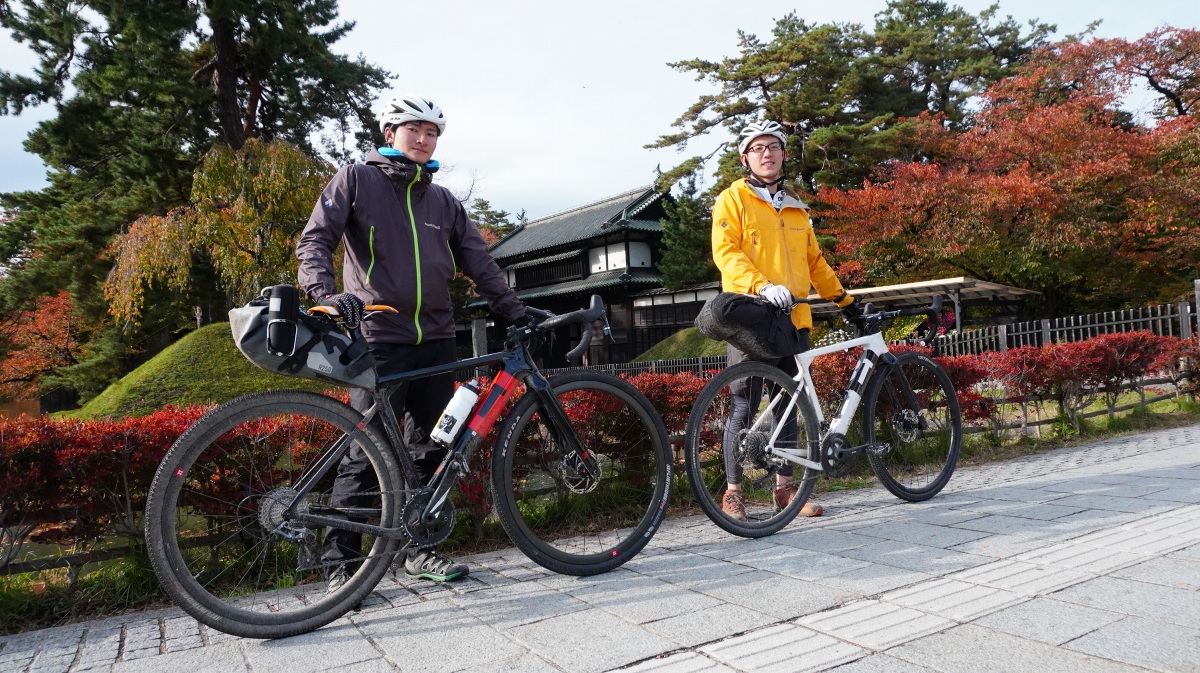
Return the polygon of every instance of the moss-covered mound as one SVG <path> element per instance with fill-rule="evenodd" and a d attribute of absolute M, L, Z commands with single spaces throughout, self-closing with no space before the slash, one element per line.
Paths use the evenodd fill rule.
<path fill-rule="evenodd" d="M 238 351 L 232 339 L 228 322 L 212 324 L 191 333 L 170 346 L 95 397 L 80 409 L 65 414 L 79 418 L 139 416 L 149 414 L 169 404 L 179 406 L 220 403 L 246 393 L 279 388 L 297 388 L 318 391 L 328 388 L 328 384 L 310 380 L 276 375 L 254 366 Z"/>
<path fill-rule="evenodd" d="M 718 356 L 726 354 L 726 346 L 724 342 L 714 341 L 704 336 L 694 326 L 682 330 L 659 342 L 633 360 L 637 362 L 708 356 Z"/>

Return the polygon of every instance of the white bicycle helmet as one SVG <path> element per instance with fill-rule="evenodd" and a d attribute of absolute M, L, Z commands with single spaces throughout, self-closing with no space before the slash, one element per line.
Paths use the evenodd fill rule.
<path fill-rule="evenodd" d="M 379 114 L 380 130 L 384 131 L 390 125 L 395 125 L 410 121 L 424 121 L 434 123 L 438 128 L 438 136 L 444 132 L 446 121 L 441 108 L 431 100 L 418 96 L 404 95 L 392 99 L 385 104 Z"/>
<path fill-rule="evenodd" d="M 779 123 L 769 120 L 765 120 L 757 122 L 752 122 L 742 129 L 740 133 L 739 154 L 745 154 L 748 146 L 755 138 L 765 135 L 770 135 L 776 137 L 786 146 L 787 138 L 783 128 Z"/>

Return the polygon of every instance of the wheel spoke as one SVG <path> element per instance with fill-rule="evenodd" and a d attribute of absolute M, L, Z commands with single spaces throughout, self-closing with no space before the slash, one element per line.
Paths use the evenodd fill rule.
<path fill-rule="evenodd" d="M 339 592 L 325 595 L 325 573 L 308 569 L 328 530 L 310 530 L 293 523 L 282 535 L 284 505 L 298 497 L 290 485 L 338 439 L 353 430 L 362 417 L 341 403 L 319 395 L 284 391 L 251 395 L 216 408 L 190 428 L 166 456 L 153 485 L 147 507 L 147 539 L 155 572 L 176 602 L 202 622 L 240 636 L 276 637 L 308 631 L 336 618 L 352 606 L 352 594 L 377 581 L 391 561 L 387 552 L 397 544 L 367 536 L 359 547 L 368 557 Z M 378 492 L 393 492 L 392 459 L 379 452 L 372 438 L 359 445 L 380 485 L 357 506 L 377 508 L 382 525 L 391 525 L 396 508 Z M 306 493 L 302 503 L 335 503 L 333 484 L 336 470 L 331 470 Z"/>
<path fill-rule="evenodd" d="M 798 398 L 790 415 L 783 415 L 795 394 L 796 384 L 787 373 L 763 363 L 743 362 L 729 367 L 709 381 L 698 398 L 692 412 L 685 441 L 688 474 L 696 500 L 706 514 L 722 528 L 736 535 L 758 537 L 775 533 L 796 516 L 811 492 L 812 480 L 809 471 L 767 453 L 766 449 L 776 429 L 780 431 L 773 446 L 788 449 L 808 445 L 809 432 L 815 432 L 815 417 L 805 398 Z M 786 508 L 779 510 L 774 499 L 777 476 L 782 472 L 784 481 L 800 480 L 798 491 Z M 737 503 L 731 500 L 729 511 L 724 507 L 731 484 L 739 484 L 746 521 L 739 520 Z"/>
<path fill-rule="evenodd" d="M 886 450 L 867 453 L 871 466 L 885 487 L 900 498 L 916 501 L 930 498 L 944 488 L 954 470 L 961 442 L 961 419 L 956 394 L 945 372 L 929 358 L 913 353 L 902 353 L 897 356 L 897 363 L 886 370 L 884 377 L 872 382 L 864 413 L 868 421 L 868 443 L 886 445 Z"/>
<path fill-rule="evenodd" d="M 669 455 L 660 419 L 637 390 L 622 380 L 588 371 L 555 377 L 554 391 L 583 447 L 600 467 L 599 478 L 582 478 L 565 459 L 532 395 L 519 401 L 501 434 L 511 440 L 495 452 L 493 470 L 498 514 L 514 542 L 536 561 L 553 570 L 573 574 L 589 574 L 617 567 L 640 549 L 648 538 L 642 535 L 662 517 L 662 505 L 669 491 Z"/>

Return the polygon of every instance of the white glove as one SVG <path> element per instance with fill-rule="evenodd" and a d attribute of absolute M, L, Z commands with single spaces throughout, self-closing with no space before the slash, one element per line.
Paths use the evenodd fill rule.
<path fill-rule="evenodd" d="M 793 305 L 794 301 L 790 290 L 783 286 L 769 283 L 760 290 L 760 295 L 780 309 L 786 309 Z"/>

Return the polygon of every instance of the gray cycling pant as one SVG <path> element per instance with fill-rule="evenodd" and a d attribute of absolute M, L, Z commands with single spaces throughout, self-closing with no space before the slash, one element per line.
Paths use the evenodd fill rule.
<path fill-rule="evenodd" d="M 750 425 L 751 409 L 758 409 L 762 400 L 763 389 L 761 385 L 750 388 L 745 380 L 730 383 L 731 412 L 726 424 L 722 443 L 727 482 L 734 485 L 741 484 L 743 479 L 743 466 L 736 458 L 735 450 L 739 433 Z M 790 448 L 794 447 L 800 430 L 793 415 L 785 420 L 777 444 Z M 790 356 L 766 363 L 778 368 L 790 376 L 794 376 L 798 371 L 795 359 Z M 748 359 L 744 352 L 727 343 L 727 367 Z M 800 332 L 801 352 L 810 349 L 809 330 L 803 328 Z M 778 470 L 778 474 L 787 477 L 793 476 L 793 465 L 789 462 Z M 773 398 L 778 388 L 772 385 L 767 392 Z M 772 417 L 771 426 L 772 434 L 777 424 L 777 419 Z"/>
<path fill-rule="evenodd" d="M 403 438 L 407 446 L 430 446 L 429 433 L 453 395 L 455 382 L 452 373 L 411 380 L 394 389 L 390 398 L 391 407 L 402 424 Z M 416 345 L 394 344 L 371 344 L 371 352 L 377 363 L 377 373 L 381 376 L 396 374 L 453 362 L 457 359 L 454 339 L 437 339 Z M 332 504 L 336 506 L 357 507 L 370 507 L 376 500 L 375 496 L 357 496 L 352 494 L 378 490 L 378 480 L 364 451 L 356 443 L 343 458 L 339 465 L 333 488 Z M 331 529 L 326 534 L 322 555 L 323 561 L 347 561 L 361 557 L 362 535 L 358 533 L 342 529 Z M 428 481 L 446 453 L 446 449 L 437 449 L 415 458 L 414 462 L 423 483 Z M 350 404 L 355 409 L 363 413 L 375 403 L 371 391 L 354 387 L 350 392 Z M 381 437 L 387 438 L 380 416 L 376 415 L 371 424 Z"/>

